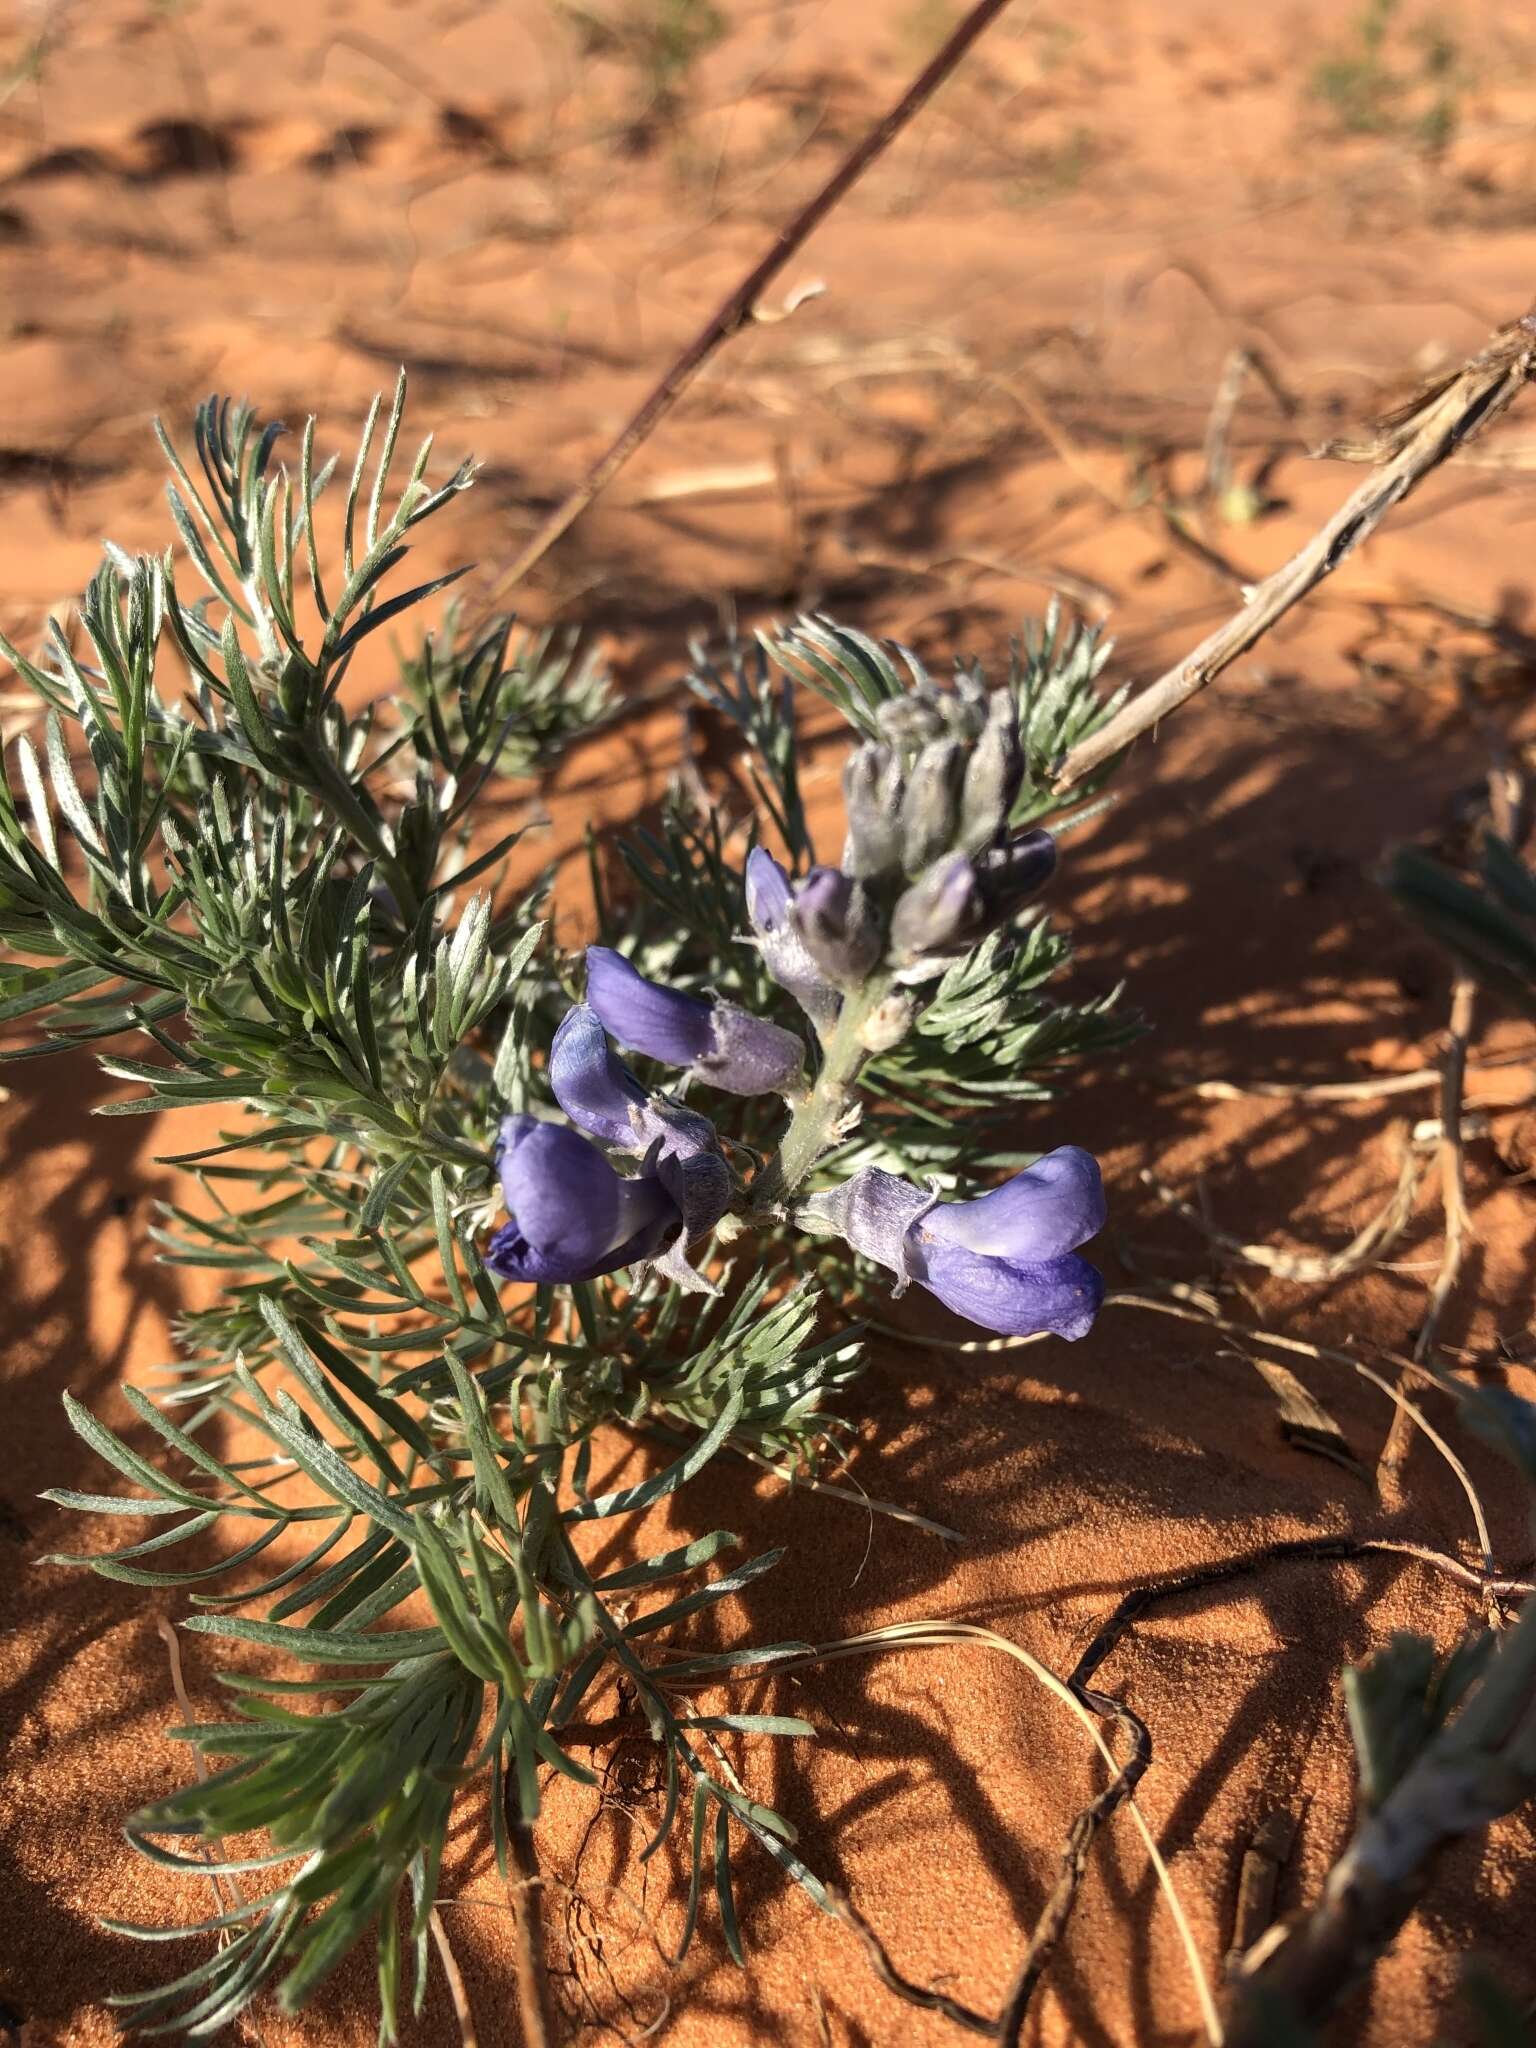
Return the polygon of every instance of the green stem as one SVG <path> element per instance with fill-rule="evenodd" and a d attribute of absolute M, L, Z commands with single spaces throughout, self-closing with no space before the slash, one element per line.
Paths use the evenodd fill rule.
<path fill-rule="evenodd" d="M 313 765 L 312 790 L 377 863 L 379 872 L 394 896 L 403 922 L 412 927 L 421 912 L 421 901 L 379 824 L 372 818 L 344 772 L 316 734 L 307 745 Z"/>
<path fill-rule="evenodd" d="M 864 1028 L 890 989 L 887 975 L 877 974 L 846 995 L 836 1027 L 826 1045 L 823 1064 L 811 1091 L 795 1109 L 776 1156 L 768 1162 L 751 1190 L 752 1207 L 759 1212 L 778 1206 L 803 1183 L 821 1156 L 832 1146 L 855 1099 L 854 1082 L 870 1054 L 863 1041 Z"/>

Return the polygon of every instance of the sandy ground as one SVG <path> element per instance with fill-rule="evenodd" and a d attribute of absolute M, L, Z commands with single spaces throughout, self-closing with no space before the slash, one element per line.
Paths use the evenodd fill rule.
<path fill-rule="evenodd" d="M 789 271 L 827 293 L 739 340 L 536 579 L 528 610 L 602 631 L 626 688 L 664 676 L 726 597 L 749 619 L 816 605 L 934 652 L 995 652 L 1056 584 L 1120 635 L 1117 673 L 1143 676 L 1190 644 L 1332 509 L 1354 476 L 1304 452 L 1472 348 L 1531 297 L 1536 38 L 1508 5 L 1400 18 L 1361 134 L 1314 68 L 1360 40 L 1336 11 L 1087 1 L 1017 10 Z M 944 6 L 735 5 L 668 108 L 623 12 L 357 0 L 160 7 L 98 0 L 13 14 L 0 40 L 0 623 L 30 645 L 92 571 L 102 535 L 143 547 L 168 536 L 149 415 L 183 421 L 206 390 L 247 392 L 294 421 L 316 409 L 337 445 L 402 357 L 445 466 L 472 449 L 487 465 L 477 490 L 423 547 L 427 566 L 473 557 L 479 595 L 708 309 L 954 18 Z M 1444 969 L 1392 920 L 1370 872 L 1394 838 L 1453 839 L 1487 761 L 1478 713 L 1519 738 L 1528 724 L 1529 411 L 1517 406 L 1490 465 L 1442 473 L 1322 597 L 1132 761 L 1118 806 L 1077 843 L 1057 895 L 1089 989 L 1124 979 L 1156 1028 L 1126 1068 L 1019 1117 L 1019 1144 L 1092 1146 L 1112 1188 L 1114 1280 L 1210 1278 L 1211 1250 L 1139 1182 L 1149 1168 L 1235 1237 L 1336 1250 L 1381 1203 L 1396 1176 L 1395 1123 L 1433 1095 L 1321 1106 L 1198 1096 L 1196 1079 L 1354 1079 L 1433 1061 L 1448 1002 Z M 705 1477 L 664 1525 L 789 1543 L 789 1560 L 719 1625 L 731 1638 L 810 1638 L 937 1614 L 988 1624 L 1066 1670 L 1126 1589 L 1287 1535 L 1395 1531 L 1472 1556 L 1470 1510 L 1451 1472 L 1420 1442 L 1400 1506 L 1281 1439 L 1273 1397 L 1246 1356 L 1187 1326 L 1119 1308 L 1083 1344 L 988 1357 L 880 1343 L 854 1397 L 857 1484 L 965 1532 L 961 1550 L 843 1504 Z M 171 1925 L 205 1903 L 129 1854 L 120 1818 L 187 1770 L 152 1600 L 40 1561 L 83 1535 L 36 1491 L 100 1481 L 60 1412 L 65 1387 L 122 1423 L 118 1382 L 164 1360 L 178 1283 L 154 1264 L 146 1226 L 189 1129 L 91 1121 L 92 1073 L 58 1064 L 14 1072 L 0 1210 L 5 1279 L 0 1994 L 36 2048 L 115 2041 L 108 1992 L 155 1980 L 182 1951 L 139 1949 L 99 1928 L 101 1915 Z M 1073 1814 L 1101 1783 L 1081 1731 L 1014 1664 L 977 1648 L 830 1668 L 751 1702 L 794 1704 L 820 1739 L 745 1757 L 746 1776 L 798 1823 L 807 1860 L 850 1890 L 906 1974 L 987 2009 L 999 2000 Z M 1353 1811 L 1338 1669 L 1405 1625 L 1454 1641 L 1472 1601 L 1418 1564 L 1293 1564 L 1156 1611 L 1104 1667 L 1156 1747 L 1141 1797 L 1210 1971 L 1230 1943 L 1240 1861 L 1259 1820 L 1280 1809 L 1299 1823 L 1279 1908 L 1313 1897 Z M 676 1862 L 657 1858 L 643 1892 L 626 1805 L 651 1811 L 643 1755 L 617 1754 L 609 1809 L 556 1792 L 544 1830 L 560 1991 L 582 2040 L 631 2038 L 659 2014 L 669 2044 L 936 2044 L 958 2036 L 880 1989 L 851 1937 L 744 1855 L 745 1976 L 708 1931 L 675 1977 L 657 1959 L 679 1924 Z M 1024 2037 L 1033 2044 L 1181 2044 L 1199 2038 L 1188 1970 L 1126 1817 L 1107 1837 Z M 1421 1912 L 1336 2036 L 1377 2048 L 1463 2037 L 1449 2006 L 1467 1952 L 1536 1994 L 1529 1820 L 1444 1863 Z M 1528 1070 L 1473 1075 L 1489 1123 L 1468 1149 L 1477 1243 L 1446 1337 L 1481 1363 L 1519 1354 L 1531 1307 Z M 1431 1186 L 1393 1268 L 1319 1288 L 1245 1270 L 1232 1310 L 1325 1344 L 1409 1342 L 1439 1247 Z M 680 753 L 675 712 L 645 712 L 558 772 L 539 861 L 656 802 Z M 484 2044 L 516 2042 L 505 1907 L 478 1815 L 456 1840 L 445 1910 Z M 1234 472 L 1262 516 L 1201 522 L 1201 436 L 1233 347 L 1261 356 L 1233 423 Z M 348 2048 L 371 2040 L 369 1971 L 359 1963 L 298 2022 L 260 2014 L 260 2039 Z M 1368 1463 L 1391 1406 L 1346 1366 L 1297 1368 Z M 1525 1508 L 1489 1455 L 1467 1454 L 1506 1570 L 1530 1560 Z M 412 2041 L 457 2038 L 440 1980 Z M 215 1711 L 205 1650 L 188 1644 L 188 1681 L 200 1712 Z M 831 843 L 835 772 L 820 752 L 811 782 Z M 574 877 L 560 914 L 576 936 L 583 902 Z M 1526 1036 L 1496 1020 L 1484 1052 Z"/>

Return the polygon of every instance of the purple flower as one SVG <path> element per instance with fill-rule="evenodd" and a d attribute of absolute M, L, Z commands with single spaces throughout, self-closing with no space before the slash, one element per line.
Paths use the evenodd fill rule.
<path fill-rule="evenodd" d="M 592 1136 L 626 1151 L 646 1149 L 644 1143 L 637 1145 L 636 1120 L 648 1101 L 644 1090 L 611 1049 L 597 1012 L 583 1003 L 569 1009 L 554 1035 L 549 1062 L 549 1081 L 556 1100 L 570 1120 Z"/>
<path fill-rule="evenodd" d="M 485 1263 L 504 1278 L 541 1283 L 580 1282 L 654 1256 L 683 1228 L 682 1210 L 656 1174 L 648 1171 L 630 1179 L 620 1176 L 597 1148 L 569 1128 L 514 1114 L 503 1120 L 499 1157 L 500 1178 L 511 1220 L 492 1236 Z"/>
<path fill-rule="evenodd" d="M 1007 843 L 979 856 L 976 865 L 984 903 L 990 918 L 996 923 L 1011 916 L 1046 886 L 1055 874 L 1058 857 L 1054 835 L 1042 828 L 1030 828 Z"/>
<path fill-rule="evenodd" d="M 748 916 L 769 974 L 792 995 L 822 1032 L 830 1028 L 840 1011 L 841 997 L 822 974 L 790 914 L 794 891 L 789 874 L 767 850 L 759 846 L 748 857 L 744 877 Z"/>
<path fill-rule="evenodd" d="M 684 1257 L 688 1242 L 712 1229 L 731 1204 L 732 1182 L 711 1120 L 663 1097 L 649 1096 L 613 1052 L 596 1011 L 582 1003 L 573 1007 L 559 1025 L 551 1049 L 549 1072 L 552 1092 L 570 1120 L 611 1148 L 645 1159 L 643 1179 L 655 1180 L 676 1209 L 675 1229 L 665 1251 L 654 1256 L 661 1271 L 689 1290 L 706 1286 Z"/>
<path fill-rule="evenodd" d="M 799 1037 L 730 1003 L 704 1000 L 646 979 L 618 952 L 604 947 L 587 948 L 588 1003 L 604 1027 L 622 1044 L 669 1064 L 686 1067 L 695 1077 L 730 1094 L 753 1095 L 778 1092 L 792 1085 L 803 1068 L 804 1048 Z"/>
<path fill-rule="evenodd" d="M 1102 1228 L 1106 1212 L 1099 1166 L 1085 1150 L 1069 1146 L 1054 1151 L 992 1192 L 968 1201 L 943 1203 L 882 1170 L 870 1167 L 835 1189 L 808 1198 L 802 1211 L 832 1225 L 858 1251 L 896 1273 L 898 1295 L 912 1279 L 921 1283 L 961 1317 L 1003 1334 L 1026 1335 L 1049 1332 L 1073 1341 L 1088 1333 L 1104 1295 L 1102 1275 L 1074 1251 Z"/>

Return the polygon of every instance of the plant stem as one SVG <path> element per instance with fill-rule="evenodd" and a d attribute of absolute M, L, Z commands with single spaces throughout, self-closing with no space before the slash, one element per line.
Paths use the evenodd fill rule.
<path fill-rule="evenodd" d="M 863 1041 L 864 1026 L 889 991 L 888 977 L 878 974 L 845 996 L 838 1022 L 826 1046 L 824 1062 L 811 1091 L 797 1106 L 775 1157 L 769 1161 L 752 1189 L 752 1207 L 760 1212 L 779 1204 L 802 1184 L 819 1159 L 839 1137 L 855 1101 L 854 1082 L 870 1054 Z"/>
<path fill-rule="evenodd" d="M 514 1874 L 509 1888 L 514 1924 L 519 2015 L 525 2048 L 554 2048 L 560 2037 L 555 2025 L 544 1948 L 540 1907 L 543 1888 L 531 1824 L 522 1811 L 515 1768 L 504 1773 L 503 1809 Z"/>
<path fill-rule="evenodd" d="M 313 763 L 311 789 L 376 862 L 382 877 L 393 894 L 403 922 L 410 928 L 420 914 L 421 902 L 408 875 L 391 848 L 382 828 L 370 815 L 337 762 L 317 735 L 307 747 Z"/>
<path fill-rule="evenodd" d="M 1452 1842 L 1482 1833 L 1493 1821 L 1516 1810 L 1536 1793 L 1536 1743 L 1533 1739 L 1531 1701 L 1536 1689 L 1536 1609 L 1529 1606 L 1506 1636 L 1468 1703 L 1427 1742 L 1374 1812 L 1362 1815 L 1352 1840 L 1329 1873 L 1318 1902 L 1291 1924 L 1263 1938 L 1236 1979 L 1226 2039 L 1229 2048 L 1256 2048 L 1284 2037 L 1310 2038 L 1342 1996 L 1369 1973 L 1422 1898 L 1433 1866 Z"/>

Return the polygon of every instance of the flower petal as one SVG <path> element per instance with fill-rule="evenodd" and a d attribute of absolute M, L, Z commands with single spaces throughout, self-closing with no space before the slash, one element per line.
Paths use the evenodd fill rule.
<path fill-rule="evenodd" d="M 1042 828 L 1029 829 L 1001 847 L 980 855 L 977 865 L 979 883 L 990 922 L 995 923 L 1010 918 L 1052 880 L 1058 864 L 1057 845 L 1052 833 Z"/>
<path fill-rule="evenodd" d="M 969 1201 L 941 1204 L 922 1219 L 922 1234 L 980 1255 L 1002 1257 L 1028 1266 L 1058 1259 L 1096 1235 L 1105 1223 L 1106 1207 L 1099 1167 L 1091 1155 L 1078 1146 L 1060 1147 L 992 1192 Z"/>
<path fill-rule="evenodd" d="M 1031 1264 L 981 1254 L 928 1235 L 920 1224 L 908 1241 L 911 1274 L 960 1317 L 1001 1334 L 1023 1336 L 1049 1332 L 1072 1342 L 1088 1334 L 1103 1299 L 1105 1282 L 1096 1267 L 1073 1255 Z"/>
<path fill-rule="evenodd" d="M 784 922 L 791 898 L 791 883 L 787 871 L 763 846 L 755 846 L 748 857 L 744 873 L 748 918 L 760 936 L 772 936 Z"/>
<path fill-rule="evenodd" d="M 619 1176 L 600 1152 L 586 1140 L 564 1126 L 525 1116 L 507 1119 L 503 1127 L 504 1148 L 500 1160 L 500 1178 L 507 1206 L 524 1239 L 541 1251 L 581 1266 L 619 1238 Z"/>
<path fill-rule="evenodd" d="M 577 1283 L 654 1257 L 667 1236 L 667 1228 L 647 1225 L 628 1239 L 574 1270 L 566 1259 L 531 1246 L 512 1221 L 493 1234 L 485 1254 L 485 1264 L 503 1278 L 538 1284 Z"/>
<path fill-rule="evenodd" d="M 641 975 L 623 956 L 610 948 L 594 946 L 587 949 L 588 1002 L 606 1029 L 623 1045 L 673 1065 L 690 1066 L 709 1050 L 712 1040 L 711 1003 L 668 988 Z"/>
<path fill-rule="evenodd" d="M 612 1050 L 598 1014 L 584 1003 L 570 1009 L 555 1033 L 549 1060 L 549 1081 L 558 1104 L 575 1125 L 612 1146 L 629 1152 L 645 1149 L 638 1137 L 630 1112 L 645 1106 L 645 1093 Z"/>
<path fill-rule="evenodd" d="M 644 1239 L 651 1250 L 681 1220 L 677 1205 L 653 1176 L 623 1179 L 598 1149 L 569 1128 L 525 1116 L 506 1119 L 500 1169 L 503 1192 L 519 1237 L 565 1278 L 581 1277 L 628 1262 L 628 1257 L 610 1258 L 615 1249 Z"/>
<path fill-rule="evenodd" d="M 744 868 L 747 912 L 768 972 L 777 983 L 791 993 L 823 1033 L 836 1021 L 842 998 L 821 973 L 789 913 L 794 890 L 787 872 L 763 847 L 755 847 Z"/>

